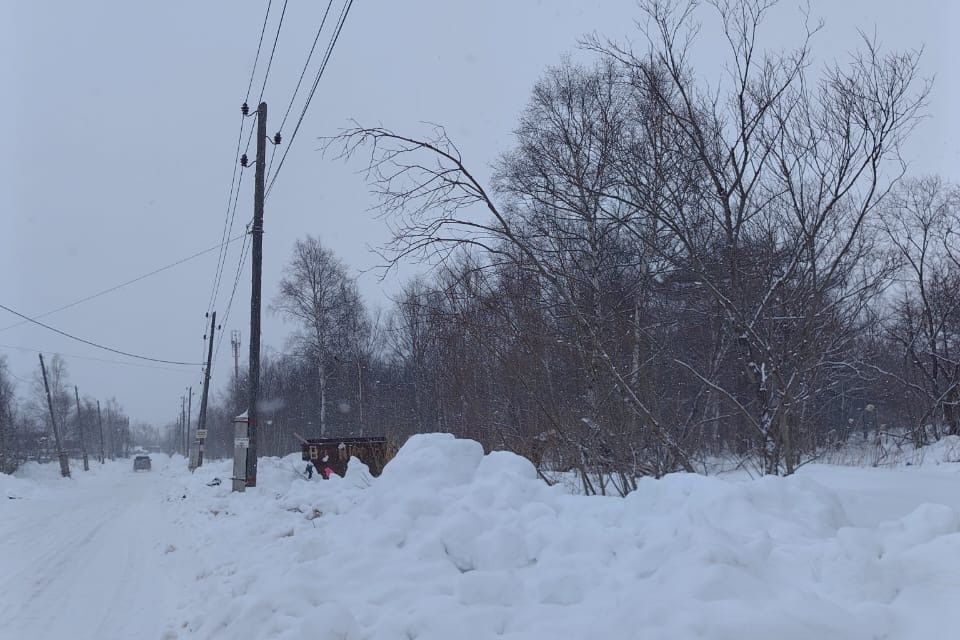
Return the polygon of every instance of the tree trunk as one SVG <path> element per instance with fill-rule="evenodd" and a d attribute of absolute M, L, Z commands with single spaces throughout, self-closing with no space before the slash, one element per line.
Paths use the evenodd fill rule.
<path fill-rule="evenodd" d="M 326 437 L 326 391 L 327 377 L 325 367 L 322 362 L 318 365 L 319 387 L 319 408 L 320 436 L 321 438 Z"/>
<path fill-rule="evenodd" d="M 794 459 L 794 444 L 790 427 L 789 410 L 782 408 L 779 423 L 780 437 L 785 468 L 785 475 L 789 475 L 793 474 L 795 470 Z"/>
<path fill-rule="evenodd" d="M 361 359 L 358 354 L 357 361 L 358 406 L 358 413 L 359 435 L 362 437 L 364 433 L 363 412 L 363 385 Z"/>

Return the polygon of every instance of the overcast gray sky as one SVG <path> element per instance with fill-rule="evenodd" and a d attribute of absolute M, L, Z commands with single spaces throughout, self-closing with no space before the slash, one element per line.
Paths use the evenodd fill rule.
<path fill-rule="evenodd" d="M 227 1 L 34 0 L 2 3 L 0 39 L 5 112 L 1 150 L 0 303 L 32 315 L 45 312 L 219 243 L 222 232 L 239 116 L 267 2 Z M 486 169 L 511 143 L 511 130 L 543 68 L 577 52 L 577 39 L 594 30 L 609 37 L 641 39 L 632 22 L 641 16 L 633 0 L 406 0 L 356 0 L 329 66 L 266 209 L 263 282 L 265 303 L 271 299 L 293 241 L 307 233 L 317 235 L 358 273 L 379 262 L 366 248 L 387 238 L 383 223 L 366 211 L 372 202 L 358 168 L 321 157 L 316 139 L 356 120 L 416 132 L 423 120 L 444 124 L 471 164 Z M 914 172 L 937 172 L 956 181 L 960 164 L 960 126 L 957 119 L 960 3 L 930 0 L 811 0 L 812 14 L 827 23 L 813 45 L 821 61 L 841 57 L 857 46 L 857 29 L 873 33 L 889 48 L 925 48 L 922 73 L 936 78 L 928 115 L 906 151 Z M 171 360 L 200 361 L 203 350 L 204 317 L 217 261 L 217 251 L 110 294 L 44 318 L 52 326 L 119 349 Z M 27 324 L 3 330 L 18 319 L 0 310 L 0 347 L 16 376 L 28 379 L 37 366 L 36 350 L 65 354 L 71 378 L 84 394 L 117 397 L 134 419 L 159 424 L 174 419 L 184 387 L 200 388 L 200 368 L 149 368 Z M 280 122 L 326 3 L 290 0 L 265 96 L 270 108 L 268 130 L 272 135 Z M 249 324 L 249 263 L 241 279 L 214 370 L 214 389 L 225 385 L 231 364 L 229 331 L 241 329 L 244 355 Z M 784 2 L 772 20 L 769 43 L 777 47 L 797 41 L 798 2 Z M 399 280 L 364 273 L 359 279 L 368 307 L 387 307 Z M 241 246 L 231 244 L 222 288 L 215 307 L 223 318 Z M 263 344 L 282 349 L 288 328 L 265 309 Z M 240 198 L 235 234 L 252 214 L 251 169 Z M 719 43 L 706 23 L 698 52 L 706 66 Z M 283 133 L 289 137 L 299 101 Z M 282 1 L 274 0 L 273 26 Z"/>

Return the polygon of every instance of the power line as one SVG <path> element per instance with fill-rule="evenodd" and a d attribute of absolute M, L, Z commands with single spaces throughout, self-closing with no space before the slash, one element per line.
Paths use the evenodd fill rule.
<path fill-rule="evenodd" d="M 45 350 L 15 345 L 0 344 L 0 348 L 17 350 L 35 353 L 55 353 L 66 358 L 98 362 L 126 366 L 172 372 L 194 374 L 196 372 L 192 369 L 177 369 L 169 367 L 163 367 L 146 364 L 105 359 L 88 356 L 82 356 L 63 353 L 59 351 L 49 349 Z M 21 378 L 17 378 L 23 381 L 25 381 Z"/>
<path fill-rule="evenodd" d="M 238 199 L 243 176 L 240 172 L 240 184 L 237 183 L 237 178 L 244 125 L 246 118 L 246 112 L 241 117 L 233 171 L 224 220 L 224 229 L 222 233 L 222 241 L 232 233 L 233 217 L 232 209 L 235 214 L 236 204 L 234 198 L 235 187 Z M 249 102 L 249 98 L 256 72 L 272 5 L 272 0 L 268 0 L 254 61 L 251 70 L 243 105 Z M 225 265 L 227 252 L 224 248 L 218 256 L 218 261 L 207 309 L 208 315 L 215 304 L 218 295 L 222 271 Z M 251 138 L 254 130 L 251 126 L 250 136 Z M 248 137 L 247 150 L 251 141 Z M 284 13 L 286 8 L 286 0 L 285 0 Z M 271 52 L 271 64 L 273 55 Z"/>
<path fill-rule="evenodd" d="M 353 4 L 353 0 L 348 0 L 344 6 L 339 19 L 336 29 L 326 50 L 325 54 L 294 130 L 289 139 L 279 164 L 277 171 L 273 174 L 266 192 L 268 197 L 276 179 L 280 172 L 291 147 L 303 121 L 307 111 L 332 54 L 334 48 L 338 40 L 346 19 Z"/>
<path fill-rule="evenodd" d="M 231 186 L 232 207 L 230 202 L 228 202 L 227 216 L 225 218 L 225 235 L 230 235 L 233 231 L 236 212 L 243 180 L 245 174 L 241 172 L 239 181 L 237 182 L 235 191 Z M 215 275 L 214 286 L 208 304 L 207 313 L 213 310 L 217 300 L 227 259 L 228 252 L 225 246 L 218 260 L 218 267 Z M 235 164 L 235 170 L 239 163 Z"/>
<path fill-rule="evenodd" d="M 348 0 L 341 12 L 336 29 L 326 50 L 325 54 L 294 130 L 287 144 L 278 166 L 278 170 L 272 175 L 267 191 L 268 196 L 290 150 L 298 132 L 321 79 L 325 70 L 351 7 L 354 0 Z"/>
<path fill-rule="evenodd" d="M 320 24 L 295 88 L 278 130 L 282 131 L 289 115 L 304 78 L 326 22 L 326 21 L 334 0 L 329 0 Z"/>
<path fill-rule="evenodd" d="M 231 183 L 225 215 L 224 226 L 222 233 L 221 240 L 226 239 L 232 232 L 232 225 L 233 219 L 231 215 L 231 205 L 234 200 L 234 194 L 235 188 L 238 195 L 242 181 L 242 172 L 240 178 L 240 184 L 237 183 L 237 174 L 239 170 L 239 160 L 245 116 L 241 115 L 241 120 L 236 149 Z M 222 269 L 225 263 L 227 251 L 224 245 L 221 245 L 221 250 L 218 256 L 218 261 L 213 284 L 207 310 L 209 312 L 214 304 L 219 291 L 219 283 L 222 273 Z M 233 204 L 234 212 L 236 205 Z"/>
<path fill-rule="evenodd" d="M 268 166 L 266 175 L 269 175 L 272 168 L 273 163 L 276 158 L 277 154 L 276 145 L 272 145 L 270 156 L 270 161 Z"/>
<path fill-rule="evenodd" d="M 328 4 L 324 13 L 319 27 L 306 59 L 304 65 L 281 122 L 278 131 L 282 131 L 288 118 L 300 89 L 304 78 L 327 20 L 331 8 L 334 0 L 328 0 Z M 273 150 L 267 172 L 267 176 L 272 173 L 272 166 L 276 156 L 276 149 Z"/>
<path fill-rule="evenodd" d="M 242 238 L 244 235 L 238 235 L 217 245 L 213 246 L 137 277 L 64 305 L 31 317 L 34 319 L 45 317 L 107 294 L 162 272 L 223 247 Z M 25 320 L 0 328 L 1 332 L 27 323 L 31 320 Z"/>
<path fill-rule="evenodd" d="M 232 305 L 236 292 L 239 281 L 242 275 L 249 245 L 245 239 L 241 249 L 241 253 L 235 277 L 233 286 L 224 317 L 220 326 L 226 326 L 230 316 Z M 217 343 L 214 361 L 218 355 L 221 343 L 222 343 L 225 332 L 221 331 L 220 337 Z"/>
<path fill-rule="evenodd" d="M 259 98 L 258 103 L 262 102 L 273 59 L 277 46 L 287 6 L 288 0 L 284 0 L 280 18 L 278 22 L 278 26 L 267 67 L 264 76 Z"/>
<path fill-rule="evenodd" d="M 4 305 L 0 304 L 0 308 L 27 321 L 74 340 L 103 350 L 133 358 L 166 364 L 186 366 L 201 366 L 201 363 L 186 362 L 178 361 L 172 361 L 135 354 L 105 346 L 95 342 L 81 338 L 58 329 L 34 319 Z"/>
<path fill-rule="evenodd" d="M 264 36 L 269 17 L 270 9 L 272 5 L 272 0 L 269 0 L 266 10 L 257 50 L 247 89 L 246 96 L 244 102 L 249 102 L 250 91 L 252 87 L 253 81 L 261 50 Z"/>
<path fill-rule="evenodd" d="M 244 155 L 248 155 L 253 136 L 256 129 L 256 120 L 257 112 L 255 109 L 251 115 L 254 119 L 246 144 L 244 148 Z"/>
<path fill-rule="evenodd" d="M 9 368 L 3 370 L 3 375 L 9 375 L 15 379 L 26 384 L 32 384 L 32 381 L 23 378 L 9 370 Z"/>

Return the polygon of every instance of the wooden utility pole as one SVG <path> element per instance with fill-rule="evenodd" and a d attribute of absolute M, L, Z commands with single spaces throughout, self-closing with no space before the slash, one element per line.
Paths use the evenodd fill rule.
<path fill-rule="evenodd" d="M 216 310 L 212 313 L 208 344 L 208 351 L 204 375 L 204 379 L 198 423 L 197 440 L 198 438 L 198 448 L 197 467 L 202 466 L 205 441 L 207 433 L 206 416 L 207 418 L 207 407 L 213 350 L 214 336 L 216 325 Z"/>
<path fill-rule="evenodd" d="M 267 128 L 267 103 L 261 102 L 258 107 L 257 124 L 257 153 L 255 169 L 254 216 L 252 228 L 252 267 L 251 312 L 249 347 L 248 419 L 248 433 L 249 443 L 246 465 L 246 483 L 248 487 L 255 487 L 257 479 L 257 448 L 259 427 L 258 414 L 260 343 L 261 299 L 262 245 L 265 187 Z"/>
<path fill-rule="evenodd" d="M 55 415 L 44 362 L 42 354 L 38 354 L 47 398 L 50 415 L 60 467 L 62 477 L 70 477 L 69 461 L 66 453 L 63 448 L 60 432 L 56 422 Z"/>
<path fill-rule="evenodd" d="M 190 453 L 190 426 L 192 418 L 192 394 L 193 396 L 192 385 L 188 389 L 187 402 L 186 425 L 184 441 L 186 451 L 189 459 Z"/>
<path fill-rule="evenodd" d="M 80 436 L 81 451 L 84 471 L 89 471 L 89 464 L 88 455 L 86 447 L 86 443 L 85 432 L 83 426 L 83 421 L 81 417 L 81 408 L 77 386 L 75 384 L 75 393 L 77 412 L 77 419 L 78 429 Z"/>
<path fill-rule="evenodd" d="M 179 418 L 178 444 L 178 448 L 182 448 L 184 441 L 183 437 L 184 433 L 184 426 L 186 411 L 186 398 L 182 394 L 181 399 L 181 410 Z M 184 451 L 184 455 L 188 455 L 186 451 Z"/>
<path fill-rule="evenodd" d="M 101 411 L 100 402 L 101 401 L 97 400 L 97 406 L 98 418 L 100 441 L 100 463 L 103 464 L 105 463 L 105 455 L 104 434 L 102 416 Z"/>

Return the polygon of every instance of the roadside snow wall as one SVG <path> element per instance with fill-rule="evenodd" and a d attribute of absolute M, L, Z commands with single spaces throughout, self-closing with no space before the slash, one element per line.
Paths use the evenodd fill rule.
<path fill-rule="evenodd" d="M 948 506 L 922 505 L 905 518 L 872 528 L 851 527 L 837 496 L 807 476 L 738 481 L 684 474 L 640 482 L 638 490 L 624 499 L 575 496 L 540 482 L 530 462 L 509 453 L 483 454 L 480 444 L 441 433 L 411 437 L 379 479 L 371 479 L 354 460 L 345 479 L 305 481 L 296 456 L 261 462 L 261 486 L 244 494 L 230 494 L 226 487 L 205 487 L 211 471 L 194 474 L 178 507 L 184 544 L 200 544 L 203 559 L 181 622 L 171 626 L 165 638 L 196 638 L 390 640 L 643 638 L 796 639 L 954 638 L 960 625 L 960 516 Z"/>

